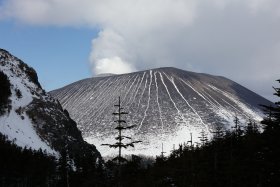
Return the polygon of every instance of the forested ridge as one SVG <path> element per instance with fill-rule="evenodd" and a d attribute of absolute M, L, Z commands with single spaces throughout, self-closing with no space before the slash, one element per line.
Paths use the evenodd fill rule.
<path fill-rule="evenodd" d="M 99 185 L 99 181 L 102 177 L 102 165 L 94 162 L 93 158 L 82 157 L 84 159 L 79 161 L 76 157 L 75 159 L 75 167 L 73 164 L 73 159 L 69 158 L 66 150 L 62 152 L 59 158 L 55 156 L 47 154 L 46 152 L 41 150 L 37 151 L 27 148 L 22 148 L 18 146 L 12 141 L 8 140 L 7 136 L 0 134 L 0 187 L 16 187 L 20 186 L 24 187 L 43 186 L 41 187 L 54 186 L 79 186 L 77 185 L 86 186 L 92 186 Z"/>

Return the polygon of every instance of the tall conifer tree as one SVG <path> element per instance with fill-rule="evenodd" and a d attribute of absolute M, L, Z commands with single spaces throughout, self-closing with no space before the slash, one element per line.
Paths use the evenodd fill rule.
<path fill-rule="evenodd" d="M 124 129 L 125 130 L 131 129 L 137 126 L 135 125 L 128 126 L 126 125 L 127 123 L 125 119 L 124 121 L 123 115 L 127 115 L 129 113 L 124 111 L 124 108 L 121 107 L 121 101 L 119 96 L 118 104 L 117 105 L 113 105 L 117 108 L 117 112 L 114 112 L 113 115 L 116 116 L 117 116 L 117 120 L 113 121 L 116 123 L 117 123 L 117 127 L 115 128 L 118 132 L 118 136 L 114 138 L 118 141 L 116 143 L 112 144 L 101 144 L 104 146 L 108 146 L 111 148 L 118 148 L 119 150 L 118 156 L 113 159 L 113 161 L 118 161 L 119 166 L 122 163 L 128 161 L 124 158 L 123 158 L 121 154 L 122 148 L 134 147 L 134 144 L 142 141 L 132 141 L 129 143 L 123 143 L 123 140 L 126 139 L 132 140 L 132 138 L 127 136 L 124 136 L 123 133 Z"/>

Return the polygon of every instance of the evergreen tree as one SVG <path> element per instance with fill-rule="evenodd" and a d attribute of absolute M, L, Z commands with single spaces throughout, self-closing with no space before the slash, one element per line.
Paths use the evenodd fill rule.
<path fill-rule="evenodd" d="M 221 124 L 219 124 L 216 126 L 216 130 L 211 132 L 212 134 L 213 132 L 213 140 L 215 141 L 219 141 L 223 138 L 224 134 L 223 128 Z"/>
<path fill-rule="evenodd" d="M 235 138 L 239 138 L 243 133 L 243 130 L 242 130 L 239 118 L 238 118 L 236 114 L 235 117 L 233 121 L 234 121 L 234 127 L 232 127 L 233 129 L 234 135 L 237 137 Z"/>
<path fill-rule="evenodd" d="M 104 146 L 108 146 L 111 148 L 118 148 L 118 156 L 112 159 L 114 160 L 111 161 L 117 161 L 118 167 L 117 176 L 118 186 L 122 186 L 123 181 L 122 178 L 122 168 L 124 163 L 127 163 L 127 160 L 123 157 L 121 152 L 122 150 L 122 148 L 134 147 L 134 144 L 142 141 L 132 141 L 128 143 L 124 143 L 123 140 L 125 139 L 132 140 L 132 137 L 124 136 L 123 133 L 124 129 L 125 130 L 131 129 L 137 126 L 135 125 L 128 126 L 124 124 L 127 124 L 126 120 L 124 120 L 123 115 L 129 114 L 127 112 L 123 111 L 123 109 L 121 106 L 121 101 L 119 96 L 118 104 L 117 105 L 113 105 L 117 108 L 117 112 L 114 112 L 113 115 L 118 117 L 117 118 L 114 122 L 117 123 L 117 127 L 115 128 L 118 132 L 118 136 L 114 138 L 118 141 L 116 143 L 112 144 L 101 144 Z"/>
<path fill-rule="evenodd" d="M 67 148 L 67 146 L 65 146 L 63 150 L 60 153 L 60 157 L 58 163 L 58 170 L 61 177 L 59 185 L 63 187 L 68 187 L 70 186 L 69 181 L 69 174 L 72 168 L 71 169 L 70 161 L 71 163 L 69 156 Z"/>
<path fill-rule="evenodd" d="M 251 135 L 258 134 L 259 132 L 258 126 L 257 126 L 256 122 L 250 119 L 249 120 L 246 127 L 245 126 L 245 131 L 246 135 Z"/>
<path fill-rule="evenodd" d="M 115 139 L 118 141 L 114 144 L 101 144 L 104 146 L 108 146 L 111 148 L 117 148 L 119 149 L 119 153 L 118 156 L 113 159 L 113 161 L 118 161 L 118 164 L 120 164 L 127 161 L 126 159 L 122 157 L 121 152 L 122 148 L 128 148 L 129 146 L 134 147 L 134 144 L 142 141 L 133 141 L 129 143 L 123 143 L 123 140 L 126 139 L 132 140 L 132 138 L 127 136 L 125 136 L 122 134 L 123 130 L 127 130 L 136 127 L 136 125 L 134 125 L 128 126 L 122 125 L 127 123 L 126 120 L 123 119 L 122 116 L 128 114 L 127 112 L 123 111 L 123 107 L 122 109 L 121 104 L 120 98 L 119 96 L 119 100 L 117 105 L 113 105 L 118 108 L 117 109 L 118 111 L 113 113 L 113 115 L 117 116 L 119 118 L 113 122 L 116 122 L 118 127 L 114 128 L 118 131 L 118 135 Z"/>
<path fill-rule="evenodd" d="M 204 130 L 202 130 L 200 134 L 202 135 L 199 137 L 198 137 L 200 140 L 202 146 L 205 146 L 208 142 L 208 138 Z"/>
<path fill-rule="evenodd" d="M 8 138 L 0 133 L 0 179 L 0 186 L 43 186 L 41 187 L 50 186 L 56 186 L 57 182 L 56 163 L 55 158 L 48 155 L 41 150 L 36 151 L 29 148 L 23 148 L 19 147 L 13 142 L 8 140 Z"/>
<path fill-rule="evenodd" d="M 264 140 L 263 145 L 264 143 L 264 148 L 262 151 L 263 155 L 263 159 L 266 160 L 265 165 L 266 171 L 264 172 L 265 178 L 268 180 L 264 182 L 266 182 L 270 185 L 273 185 L 280 184 L 280 156 L 279 158 L 280 152 L 280 101 L 276 102 L 274 106 L 263 106 L 267 116 L 264 119 L 261 123 L 264 125 L 264 133 L 263 131 Z M 275 92 L 274 95 L 280 97 L 280 88 L 274 88 Z M 279 82 L 280 84 L 280 80 L 276 80 Z"/>
<path fill-rule="evenodd" d="M 274 106 L 270 106 L 262 105 L 264 108 L 264 110 L 267 115 L 262 122 L 263 125 L 264 123 L 265 130 L 268 132 L 272 131 L 279 132 L 280 130 L 280 101 L 277 102 L 276 101 Z M 277 88 L 273 87 L 275 91 L 274 95 L 280 97 L 280 88 Z M 280 84 L 280 79 L 278 80 L 277 80 Z"/>
<path fill-rule="evenodd" d="M 0 117 L 3 113 L 4 114 L 6 108 L 9 108 L 9 104 L 10 102 L 9 97 L 11 96 L 11 92 L 10 88 L 11 86 L 10 82 L 8 78 L 4 73 L 0 71 Z"/>

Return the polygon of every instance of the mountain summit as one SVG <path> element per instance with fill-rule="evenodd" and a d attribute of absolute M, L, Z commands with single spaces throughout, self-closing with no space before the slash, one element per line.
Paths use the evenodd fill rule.
<path fill-rule="evenodd" d="M 259 104 L 269 105 L 271 102 L 240 85 L 224 77 L 186 71 L 174 68 L 167 67 L 132 73 L 105 77 L 96 77 L 83 80 L 76 82 L 57 90 L 51 92 L 69 112 L 71 117 L 76 120 L 78 127 L 82 132 L 83 136 L 87 141 L 95 144 L 103 155 L 110 155 L 116 151 L 100 146 L 103 143 L 114 143 L 114 119 L 111 114 L 115 112 L 113 106 L 117 101 L 117 97 L 121 97 L 122 105 L 129 114 L 126 120 L 132 125 L 137 125 L 137 128 L 131 130 L 128 134 L 138 140 L 143 140 L 142 144 L 137 145 L 137 148 L 126 150 L 126 153 L 153 155 L 160 154 L 163 142 L 164 151 L 168 151 L 172 149 L 174 144 L 184 143 L 190 140 L 190 134 L 192 134 L 193 142 L 198 141 L 201 131 L 203 131 L 209 136 L 217 127 L 222 125 L 222 129 L 230 129 L 236 116 L 244 122 L 250 119 L 258 121 L 262 120 L 262 113 Z"/>

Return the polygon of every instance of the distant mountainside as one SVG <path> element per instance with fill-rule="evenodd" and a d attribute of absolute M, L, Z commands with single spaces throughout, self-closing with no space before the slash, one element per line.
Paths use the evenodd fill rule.
<path fill-rule="evenodd" d="M 82 132 L 83 136 L 87 141 L 95 144 L 103 155 L 110 155 L 116 153 L 116 150 L 100 146 L 103 143 L 114 143 L 115 128 L 114 119 L 112 115 L 115 109 L 113 105 L 117 103 L 118 96 L 121 96 L 122 104 L 129 113 L 126 119 L 130 123 L 138 127 L 126 133 L 138 140 L 143 140 L 142 144 L 137 145 L 135 149 L 127 149 L 125 153 L 152 155 L 160 154 L 163 142 L 164 151 L 168 151 L 172 149 L 174 144 L 186 142 L 190 139 L 190 133 L 192 133 L 194 143 L 198 141 L 201 131 L 205 131 L 208 136 L 211 136 L 211 132 L 221 125 L 225 129 L 230 129 L 236 116 L 244 122 L 250 119 L 258 121 L 262 120 L 262 112 L 259 104 L 263 104 L 268 105 L 273 103 L 240 85 L 226 78 L 222 77 L 199 73 L 190 72 L 174 68 L 160 68 L 156 69 L 106 77 L 96 77 L 83 80 L 74 83 L 57 90 L 52 91 L 51 94 L 69 111 L 70 115 L 77 123 L 79 128 Z"/>
<path fill-rule="evenodd" d="M 91 157 L 96 160 L 101 158 L 100 153 L 96 150 L 95 146 L 87 143 L 83 140 L 81 133 L 78 129 L 76 124 L 69 116 L 68 112 L 62 108 L 58 101 L 52 97 L 42 89 L 38 81 L 37 75 L 34 69 L 30 67 L 19 59 L 15 57 L 8 52 L 2 49 L 0 49 L 0 111 L 0 133 L 7 136 L 9 140 L 14 141 L 18 146 L 30 148 L 36 150 L 42 149 L 47 151 L 47 153 L 57 156 L 67 148 L 68 151 L 71 158 L 82 157 Z"/>

